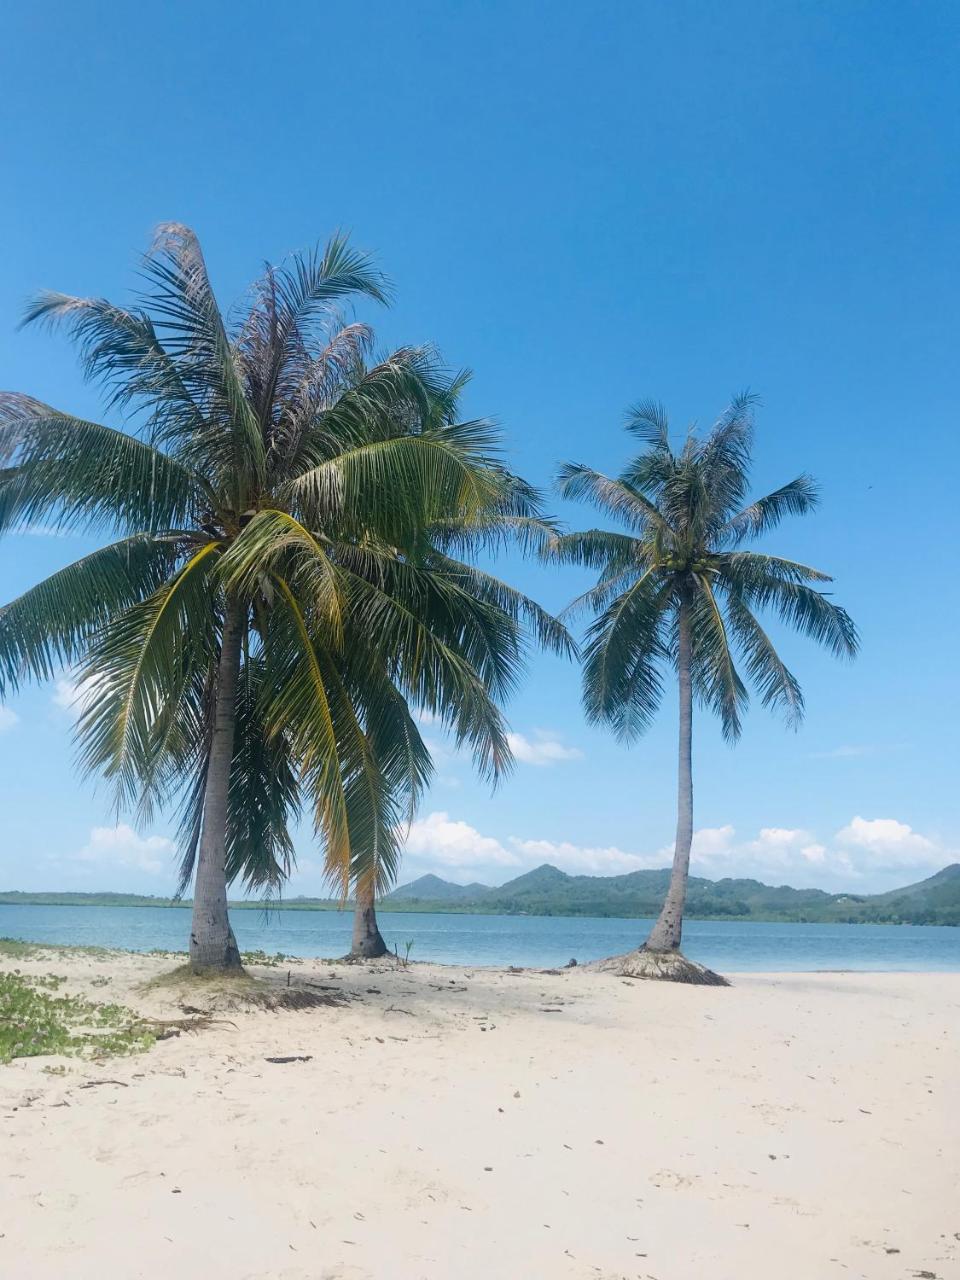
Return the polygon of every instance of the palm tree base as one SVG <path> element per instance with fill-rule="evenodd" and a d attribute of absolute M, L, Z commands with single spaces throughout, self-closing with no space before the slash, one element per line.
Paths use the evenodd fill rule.
<path fill-rule="evenodd" d="M 375 960 L 391 954 L 382 939 L 377 942 L 365 943 L 361 949 L 353 949 L 341 958 L 345 962 L 354 963 L 369 960 Z"/>
<path fill-rule="evenodd" d="M 225 940 L 206 937 L 198 938 L 196 934 L 191 935 L 189 951 L 189 969 L 195 977 L 210 977 L 241 978 L 246 977 L 240 954 L 232 929 L 228 926 L 228 933 Z"/>
<path fill-rule="evenodd" d="M 613 972 L 622 977 L 683 983 L 692 985 L 725 986 L 731 985 L 727 979 L 706 967 L 689 960 L 676 950 L 666 951 L 655 951 L 642 947 L 627 954 L 608 958 L 599 962 L 598 966 L 601 970 Z"/>
<path fill-rule="evenodd" d="M 192 962 L 188 966 L 190 974 L 195 978 L 228 979 L 244 979 L 248 977 L 246 970 L 240 965 L 199 965 Z"/>

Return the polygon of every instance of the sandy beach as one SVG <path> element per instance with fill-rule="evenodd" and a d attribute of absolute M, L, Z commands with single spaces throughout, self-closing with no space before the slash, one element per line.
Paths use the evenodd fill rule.
<path fill-rule="evenodd" d="M 169 1019 L 202 1007 L 222 1022 L 160 1041 L 146 1054 L 98 1062 L 47 1058 L 19 1059 L 0 1069 L 0 1273 L 8 1280 L 74 1280 L 236 1277 L 240 1280 L 480 1280 L 701 1280 L 952 1277 L 960 1275 L 959 975 L 818 974 L 738 977 L 730 990 L 634 983 L 589 970 L 508 972 L 423 965 L 358 967 L 307 960 L 289 968 L 291 987 L 313 987 L 339 1002 L 302 1011 L 251 1011 L 217 992 L 142 986 L 173 967 L 171 958 L 50 951 L 3 967 L 67 976 L 65 989 Z M 281 992 L 288 982 L 287 966 L 252 971 Z"/>

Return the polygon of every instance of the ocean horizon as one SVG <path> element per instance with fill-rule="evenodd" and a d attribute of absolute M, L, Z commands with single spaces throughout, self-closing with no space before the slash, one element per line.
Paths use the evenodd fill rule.
<path fill-rule="evenodd" d="M 692 959 L 725 972 L 796 972 L 833 970 L 939 972 L 960 971 L 960 929 L 951 926 L 874 924 L 809 924 L 734 920 L 689 920 L 684 927 L 684 951 Z M 387 945 L 404 957 L 410 942 L 410 960 L 479 967 L 557 967 L 576 959 L 578 965 L 637 947 L 650 927 L 651 920 L 615 917 L 497 915 L 383 910 L 377 916 Z M 0 905 L 0 937 L 57 945 L 104 947 L 143 952 L 186 950 L 191 913 L 188 907 Z M 353 912 L 329 910 L 311 911 L 236 911 L 231 919 L 241 950 L 308 958 L 339 958 L 349 950 Z"/>

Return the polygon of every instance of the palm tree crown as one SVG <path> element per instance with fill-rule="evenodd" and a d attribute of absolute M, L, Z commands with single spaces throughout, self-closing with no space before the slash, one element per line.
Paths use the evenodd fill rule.
<path fill-rule="evenodd" d="M 739 738 L 751 683 L 764 705 L 783 711 L 789 724 L 798 725 L 803 713 L 803 694 L 757 617 L 758 610 L 770 609 L 785 623 L 822 644 L 838 656 L 853 657 L 858 647 L 857 631 L 847 612 L 830 600 L 821 585 L 832 581 L 826 573 L 792 560 L 741 549 L 744 543 L 773 529 L 786 516 L 812 512 L 819 498 L 814 480 L 804 474 L 762 498 L 746 503 L 753 436 L 753 396 L 739 396 L 705 439 L 689 433 L 679 453 L 670 448 L 667 416 L 659 403 L 640 403 L 628 413 L 627 430 L 647 446 L 614 480 L 580 464 L 567 464 L 560 474 L 560 488 L 565 497 L 587 499 L 628 528 L 624 533 L 596 529 L 555 538 L 550 547 L 555 558 L 599 569 L 599 582 L 573 605 L 596 610 L 585 650 L 584 702 L 590 720 L 608 722 L 627 740 L 646 730 L 658 710 L 664 690 L 664 671 L 677 665 L 680 611 L 686 609 L 690 620 L 693 688 L 702 704 L 716 712 L 728 740 Z"/>

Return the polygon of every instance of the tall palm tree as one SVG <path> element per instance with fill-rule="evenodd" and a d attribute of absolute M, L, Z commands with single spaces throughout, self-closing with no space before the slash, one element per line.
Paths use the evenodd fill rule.
<path fill-rule="evenodd" d="M 508 693 L 519 670 L 519 661 L 532 642 L 570 658 L 578 653 L 564 626 L 529 598 L 475 563 L 478 557 L 494 558 L 506 548 L 543 555 L 556 533 L 556 526 L 536 513 L 536 495 L 521 482 L 507 474 L 504 492 L 483 511 L 440 516 L 426 531 L 419 547 L 410 556 L 424 573 L 452 583 L 480 608 L 499 620 L 496 635 L 490 640 L 498 651 L 510 653 L 511 661 L 507 680 L 490 683 L 476 695 L 486 696 L 492 704 L 485 714 L 495 717 L 497 701 Z M 376 895 L 394 884 L 398 863 L 396 847 L 391 844 L 389 864 L 376 856 L 364 862 L 362 871 L 354 879 L 355 904 L 350 959 L 371 959 L 388 952 L 376 918 Z M 420 794 L 432 774 L 433 763 L 414 725 L 409 725 L 409 748 L 403 755 L 404 774 L 394 766 L 392 787 L 400 789 L 405 826 L 412 820 Z M 513 763 L 512 753 L 501 750 L 491 755 L 488 774 L 495 785 Z M 384 747 L 380 742 L 372 742 L 373 755 L 378 758 Z M 403 826 L 395 828 L 402 844 Z"/>
<path fill-rule="evenodd" d="M 18 393 L 0 398 L 0 532 L 35 522 L 108 533 L 114 540 L 36 586 L 0 610 L 0 693 L 72 665 L 87 690 L 78 732 L 82 763 L 114 781 L 119 801 L 148 817 L 154 806 L 180 797 L 185 878 L 195 877 L 190 956 L 194 971 L 238 972 L 241 963 L 227 913 L 226 884 L 235 874 L 267 887 L 282 882 L 292 859 L 289 818 L 308 801 L 330 867 L 345 885 L 371 872 L 388 878 L 397 856 L 398 804 L 421 786 L 423 747 L 403 700 L 438 713 L 460 742 L 469 744 L 481 771 L 496 774 L 510 759 L 502 718 L 488 692 L 510 687 L 522 653 L 509 612 L 475 596 L 457 578 L 418 561 L 426 530 L 441 524 L 536 516 L 534 495 L 497 461 L 495 434 L 487 422 L 458 422 L 455 410 L 463 379 L 444 376 L 430 348 L 402 348 L 372 363 L 370 329 L 340 320 L 335 305 L 356 296 L 385 301 L 386 284 L 369 259 L 336 236 L 321 250 L 266 269 L 236 322 L 228 326 L 218 307 L 197 238 L 186 226 L 163 225 L 143 267 L 148 289 L 135 308 L 47 293 L 30 308 L 26 320 L 66 323 L 78 343 L 86 374 L 104 384 L 109 407 L 124 412 L 126 431 L 86 421 Z M 545 634 L 562 644 L 562 627 L 537 613 Z"/>
<path fill-rule="evenodd" d="M 782 711 L 793 726 L 803 717 L 803 693 L 756 615 L 763 608 L 840 657 L 854 657 L 859 644 L 853 620 L 821 589 L 829 575 L 793 560 L 741 549 L 743 543 L 775 528 L 786 515 L 803 515 L 817 506 L 817 487 L 805 474 L 762 498 L 746 503 L 753 434 L 753 398 L 745 394 L 735 399 L 705 439 L 690 432 L 678 453 L 671 448 L 666 413 L 658 403 L 644 402 L 629 410 L 626 427 L 646 447 L 613 479 L 581 464 L 565 464 L 560 475 L 560 491 L 569 498 L 586 499 L 627 527 L 624 533 L 597 529 L 556 538 L 549 549 L 554 558 L 600 570 L 598 584 L 574 603 L 597 613 L 588 631 L 583 678 L 584 704 L 589 720 L 609 724 L 626 741 L 646 731 L 660 706 L 666 671 L 676 671 L 679 693 L 679 764 L 678 817 L 672 873 L 662 911 L 642 948 L 616 961 L 621 973 L 685 981 L 722 982 L 717 976 L 683 958 L 680 949 L 693 829 L 692 750 L 693 699 L 719 716 L 725 739 L 737 741 L 749 694 L 737 661 L 764 705 Z"/>

